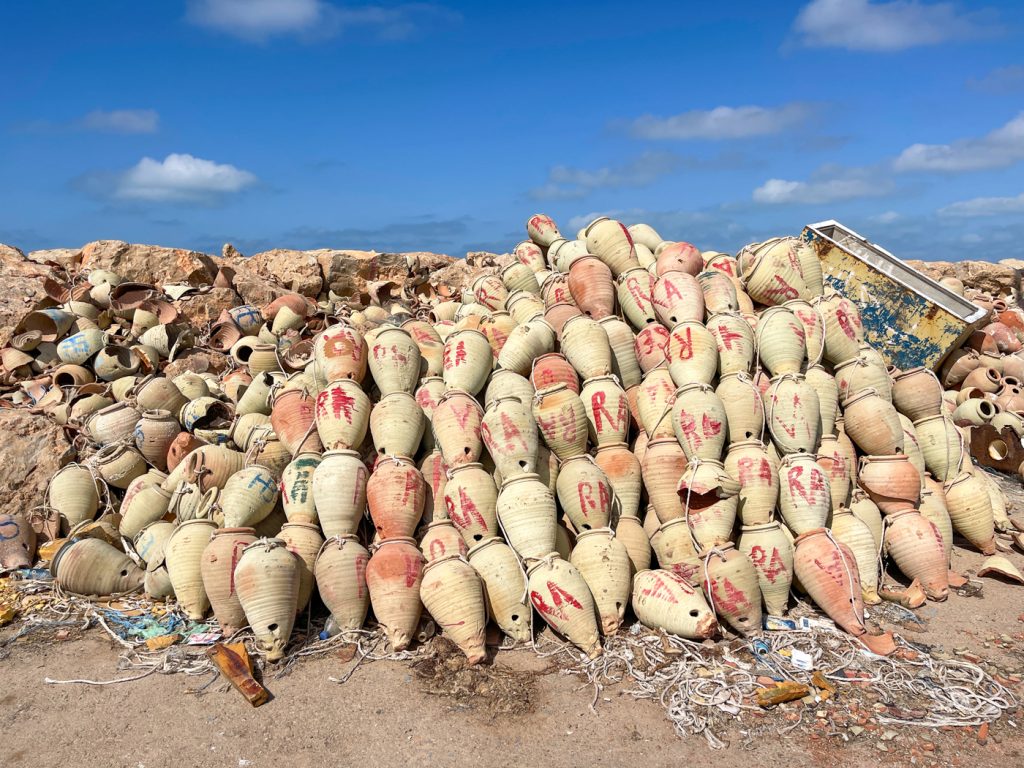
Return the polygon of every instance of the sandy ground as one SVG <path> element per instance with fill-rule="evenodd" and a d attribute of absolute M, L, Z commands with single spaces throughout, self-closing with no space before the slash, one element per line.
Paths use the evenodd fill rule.
<path fill-rule="evenodd" d="M 270 670 L 264 681 L 275 698 L 256 710 L 219 680 L 200 695 L 191 692 L 209 678 L 156 674 L 135 682 L 105 687 L 44 684 L 44 677 L 104 680 L 129 674 L 117 670 L 118 647 L 101 631 L 94 629 L 66 641 L 42 643 L 26 638 L 10 645 L 0 665 L 0 768 L 80 765 L 158 768 L 165 766 L 272 767 L 362 764 L 372 766 L 471 765 L 609 766 L 613 765 L 676 766 L 693 758 L 725 768 L 757 762 L 788 766 L 946 765 L 1003 768 L 1024 765 L 1024 710 L 999 719 L 980 743 L 978 729 L 870 728 L 858 735 L 843 729 L 764 735 L 745 747 L 738 727 L 729 734 L 729 748 L 712 753 L 702 736 L 679 738 L 658 703 L 633 700 L 622 686 L 602 692 L 595 714 L 588 709 L 593 691 L 528 650 L 499 653 L 494 666 L 503 673 L 492 691 L 485 686 L 470 697 L 450 695 L 447 672 L 426 680 L 407 662 L 382 661 L 362 664 L 342 686 L 327 679 L 345 674 L 355 662 L 342 652 L 302 661 L 287 675 L 277 679 Z M 928 604 L 916 612 L 927 625 L 916 629 L 893 627 L 907 638 L 951 654 L 964 649 L 991 664 L 996 675 L 1024 674 L 1024 586 L 983 578 L 983 591 L 975 596 L 953 595 L 945 604 Z M 964 573 L 976 570 L 983 558 L 960 548 L 953 564 Z M 786 711 L 777 711 L 754 724 L 784 726 Z M 1024 687 L 1011 681 L 1011 689 L 1024 701 Z M 1024 555 L 1014 554 L 1010 558 L 1024 571 Z M 10 627 L 0 631 L 0 640 L 13 634 Z"/>

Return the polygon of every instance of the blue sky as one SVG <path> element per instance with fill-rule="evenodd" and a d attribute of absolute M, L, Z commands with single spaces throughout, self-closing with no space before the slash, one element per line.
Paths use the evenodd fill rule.
<path fill-rule="evenodd" d="M 524 221 L 533 212 L 548 212 L 569 232 L 597 213 L 651 223 L 667 238 L 689 240 L 703 249 L 733 251 L 753 240 L 800 231 L 805 223 L 835 217 L 904 258 L 1024 258 L 1024 3 L 838 0 L 706 3 L 345 3 L 333 0 L 210 0 L 73 3 L 37 0 L 0 8 L 4 53 L 0 81 L 0 240 L 30 251 L 106 238 L 217 250 L 228 240 L 248 254 L 269 247 L 339 247 L 437 251 L 508 250 L 525 236 Z"/>

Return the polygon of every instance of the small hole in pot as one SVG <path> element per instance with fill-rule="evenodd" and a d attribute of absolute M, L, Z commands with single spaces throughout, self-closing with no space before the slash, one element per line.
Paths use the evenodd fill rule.
<path fill-rule="evenodd" d="M 991 442 L 988 449 L 989 456 L 994 460 L 1004 460 L 1008 455 L 1008 447 L 1005 441 L 997 439 Z"/>
<path fill-rule="evenodd" d="M 120 572 L 120 576 L 122 577 L 126 577 L 128 573 L 127 569 L 125 569 Z"/>
<path fill-rule="evenodd" d="M 474 541 L 478 541 L 482 540 L 483 536 L 482 534 L 474 534 L 473 537 Z"/>
<path fill-rule="evenodd" d="M 466 455 L 470 455 L 471 453 L 471 447 L 467 446 L 464 448 L 464 452 Z"/>
<path fill-rule="evenodd" d="M 589 530 L 591 529 L 591 525 L 589 524 L 585 524 L 581 525 L 581 528 L 585 530 Z"/>
<path fill-rule="evenodd" d="M 519 615 L 517 614 L 512 614 L 510 618 L 514 622 L 519 620 Z"/>
<path fill-rule="evenodd" d="M 521 460 L 518 462 L 521 469 L 526 469 L 528 465 L 528 462 L 524 460 Z"/>
<path fill-rule="evenodd" d="M 696 609 L 692 609 L 688 612 L 690 616 L 695 618 L 699 615 L 699 611 Z"/>
<path fill-rule="evenodd" d="M 268 631 L 273 632 L 277 630 L 278 629 L 278 625 L 277 623 L 273 623 L 267 626 Z"/>

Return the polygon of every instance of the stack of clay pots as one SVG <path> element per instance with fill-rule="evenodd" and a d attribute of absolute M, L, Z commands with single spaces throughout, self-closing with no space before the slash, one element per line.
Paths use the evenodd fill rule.
<path fill-rule="evenodd" d="M 933 599 L 943 599 L 954 530 L 983 551 L 991 550 L 996 495 L 983 472 L 974 472 L 948 396 L 930 371 L 888 371 L 882 356 L 865 344 L 856 305 L 824 288 L 815 250 L 794 237 L 749 245 L 736 257 L 664 239 L 650 226 L 599 218 L 574 237 L 563 237 L 550 217 L 536 214 L 506 264 L 478 272 L 453 298 L 400 301 L 379 290 L 368 307 L 286 294 L 265 307 L 236 306 L 204 333 L 181 322 L 160 291 L 94 271 L 53 309 L 28 315 L 3 362 L 11 376 L 41 376 L 23 390 L 38 408 L 74 432 L 82 459 L 57 473 L 48 490 L 42 528 L 45 554 L 61 587 L 85 595 L 143 589 L 151 598 L 172 600 L 194 621 L 213 615 L 226 637 L 250 626 L 271 660 L 285 656 L 297 614 L 325 606 L 340 631 L 360 629 L 372 618 L 399 652 L 415 641 L 425 611 L 473 663 L 484 659 L 488 621 L 514 642 L 529 642 L 537 616 L 590 657 L 633 615 L 646 625 L 691 638 L 759 632 L 765 614 L 784 614 L 795 583 L 841 626 L 881 653 L 892 641 L 867 634 L 862 606 L 878 600 L 879 550 Z M 178 350 L 195 342 L 231 357 L 223 374 L 161 374 Z M 979 391 L 999 384 L 986 373 L 970 379 Z"/>

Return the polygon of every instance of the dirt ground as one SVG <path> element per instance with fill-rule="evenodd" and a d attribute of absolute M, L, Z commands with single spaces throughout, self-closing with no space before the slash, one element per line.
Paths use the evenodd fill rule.
<path fill-rule="evenodd" d="M 132 674 L 116 669 L 120 649 L 99 629 L 63 642 L 39 642 L 26 637 L 8 645 L 0 666 L 0 768 L 75 765 L 136 768 L 235 766 L 272 767 L 361 764 L 373 766 L 470 765 L 608 766 L 612 765 L 677 766 L 690 759 L 712 762 L 718 768 L 738 768 L 752 761 L 788 766 L 922 766 L 943 765 L 1002 768 L 1024 765 L 1024 710 L 1000 718 L 982 735 L 977 728 L 939 729 L 918 728 L 802 729 L 780 736 L 771 729 L 744 748 L 739 725 L 728 734 L 728 748 L 712 752 L 702 736 L 678 737 L 659 704 L 631 698 L 628 684 L 602 691 L 595 713 L 588 708 L 594 691 L 529 650 L 502 651 L 473 694 L 461 692 L 459 665 L 382 661 L 361 664 L 343 685 L 328 680 L 352 669 L 351 654 L 340 652 L 300 661 L 288 675 L 276 679 L 270 669 L 264 680 L 274 699 L 256 710 L 219 680 L 199 696 L 192 692 L 209 678 L 156 674 L 134 682 L 101 687 L 44 684 L 44 678 L 105 680 Z M 940 652 L 980 658 L 1024 702 L 1024 686 L 1008 677 L 1024 674 L 1024 586 L 983 577 L 980 595 L 953 594 L 945 604 L 929 603 L 916 612 L 924 627 L 884 625 Z M 983 558 L 959 548 L 953 561 L 957 571 L 974 573 Z M 761 718 L 760 726 L 785 725 L 794 705 Z M 1024 571 L 1024 556 L 1016 552 L 1009 558 Z M 0 643 L 15 630 L 0 630 Z"/>

